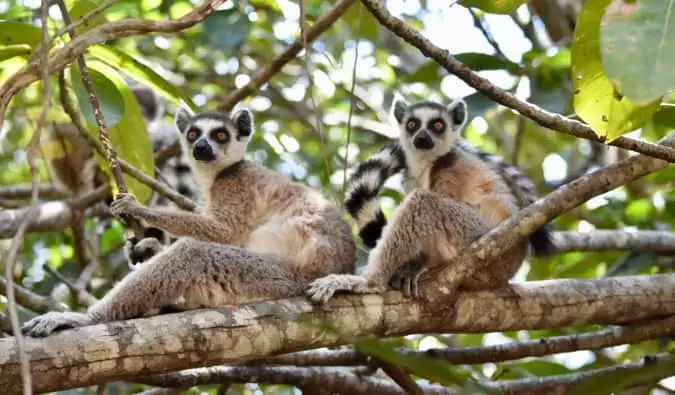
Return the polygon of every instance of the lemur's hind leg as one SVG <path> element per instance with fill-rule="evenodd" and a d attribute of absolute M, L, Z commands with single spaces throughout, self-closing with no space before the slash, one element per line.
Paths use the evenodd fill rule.
<path fill-rule="evenodd" d="M 336 291 L 347 291 L 357 293 L 380 293 L 385 291 L 389 282 L 397 271 L 407 263 L 414 262 L 423 257 L 424 267 L 450 261 L 475 239 L 490 229 L 473 208 L 449 198 L 426 190 L 417 189 L 408 195 L 396 210 L 392 219 L 383 231 L 382 237 L 370 254 L 368 264 L 362 276 L 350 275 L 330 275 L 311 282 L 307 292 L 313 301 L 327 301 Z"/>
<path fill-rule="evenodd" d="M 296 296 L 301 295 L 305 284 L 297 280 L 298 276 L 290 270 L 278 258 L 227 245 L 202 242 L 186 238 L 178 241 L 131 272 L 117 284 L 100 300 L 88 309 L 87 313 L 48 313 L 34 318 L 23 325 L 23 332 L 30 336 L 37 337 L 47 336 L 57 330 L 103 322 L 128 319 L 155 314 L 164 307 L 174 305 L 182 309 L 222 306 L 259 300 Z"/>

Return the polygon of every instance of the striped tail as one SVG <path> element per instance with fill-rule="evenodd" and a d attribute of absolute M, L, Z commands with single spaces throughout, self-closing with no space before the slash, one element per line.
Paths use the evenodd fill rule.
<path fill-rule="evenodd" d="M 507 163 L 499 156 L 484 152 L 468 142 L 460 138 L 456 143 L 459 148 L 476 156 L 493 167 L 502 176 L 518 199 L 521 208 L 525 207 L 533 203 L 539 199 L 535 184 L 526 176 L 513 166 Z M 552 237 L 553 228 L 551 224 L 547 223 L 532 233 L 529 237 L 530 243 L 536 256 L 546 256 L 555 252 L 555 246 Z"/>
<path fill-rule="evenodd" d="M 406 167 L 404 154 L 397 140 L 386 145 L 375 154 L 357 166 L 347 183 L 347 191 L 344 206 L 348 212 L 357 222 L 359 229 L 359 235 L 367 247 L 373 248 L 380 237 L 383 229 L 386 224 L 386 220 L 378 202 L 377 197 L 386 180 Z"/>

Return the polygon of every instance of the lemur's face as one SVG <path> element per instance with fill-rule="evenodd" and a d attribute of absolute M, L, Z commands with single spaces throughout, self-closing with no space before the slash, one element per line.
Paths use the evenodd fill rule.
<path fill-rule="evenodd" d="M 236 112 L 233 116 L 220 112 L 203 112 L 194 114 L 185 105 L 181 105 L 175 116 L 175 124 L 180 136 L 184 151 L 192 154 L 190 156 L 195 163 L 210 164 L 223 168 L 243 159 L 247 145 L 253 132 L 253 117 L 250 111 L 244 109 Z"/>
<path fill-rule="evenodd" d="M 398 124 L 400 141 L 408 151 L 421 156 L 428 156 L 434 158 L 445 154 L 451 150 L 461 128 L 465 125 L 467 116 L 466 105 L 464 101 L 459 100 L 452 103 L 447 107 L 437 103 L 426 101 L 409 104 L 402 100 L 396 100 L 392 106 L 392 113 Z"/>

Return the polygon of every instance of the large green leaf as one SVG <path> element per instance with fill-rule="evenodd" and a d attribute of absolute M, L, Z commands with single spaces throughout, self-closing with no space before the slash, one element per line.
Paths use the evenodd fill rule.
<path fill-rule="evenodd" d="M 26 44 L 19 44 L 15 45 L 11 45 L 5 46 L 0 47 L 0 62 L 14 57 L 19 56 L 27 55 L 31 53 L 31 49 L 30 45 Z"/>
<path fill-rule="evenodd" d="M 475 7 L 489 13 L 502 14 L 509 14 L 516 11 L 519 6 L 529 1 L 530 0 L 459 0 L 459 4 L 460 4 L 466 7 Z"/>
<path fill-rule="evenodd" d="M 154 161 L 152 151 L 152 147 L 143 116 L 135 97 L 131 90 L 118 73 L 111 67 L 100 61 L 91 61 L 88 66 L 93 79 L 95 74 L 104 81 L 105 86 L 113 88 L 122 101 L 121 106 L 122 111 L 117 122 L 113 123 L 104 115 L 112 145 L 118 156 L 150 176 L 154 176 Z M 139 202 L 147 202 L 152 192 L 150 188 L 125 174 L 124 180 L 129 192 L 133 194 Z M 91 122 L 87 118 L 90 134 L 98 140 L 98 129 L 95 122 Z M 99 162 L 106 173 L 111 177 L 110 170 L 105 159 L 99 156 Z M 115 186 L 113 192 L 118 193 Z M 100 93 L 98 97 L 102 100 Z"/>
<path fill-rule="evenodd" d="M 73 3 L 72 9 L 70 7 L 69 14 L 73 22 L 82 18 L 87 13 L 101 4 L 102 0 L 78 0 Z M 106 22 L 105 16 L 101 13 L 100 13 L 92 18 L 88 18 L 83 24 L 76 28 L 76 33 L 80 34 L 89 30 Z"/>
<path fill-rule="evenodd" d="M 136 59 L 120 50 L 108 45 L 97 45 L 89 48 L 89 54 L 109 64 L 128 76 L 146 84 L 157 91 L 173 102 L 178 104 L 181 99 L 185 101 L 193 110 L 197 110 L 189 95 L 184 91 L 177 88 L 158 74 L 153 70 Z"/>
<path fill-rule="evenodd" d="M 214 49 L 226 51 L 233 51 L 246 39 L 251 28 L 251 23 L 246 14 L 241 12 L 235 7 L 228 10 L 215 11 L 206 18 L 202 25 L 202 38 Z M 222 27 L 227 26 L 227 28 Z"/>
<path fill-rule="evenodd" d="M 600 23 L 603 14 L 610 0 L 598 0 L 586 3 L 578 19 L 572 49 L 572 79 L 574 90 L 574 108 L 577 114 L 594 128 L 598 134 L 610 140 L 640 127 L 651 118 L 658 108 L 660 98 L 645 105 L 639 105 L 634 103 L 625 96 L 618 95 L 604 72 L 601 58 L 599 37 Z"/>
<path fill-rule="evenodd" d="M 94 69 L 89 68 L 89 74 L 96 94 L 100 103 L 103 115 L 106 123 L 109 127 L 114 125 L 121 121 L 124 113 L 124 100 L 122 95 L 113 82 L 105 75 Z M 85 118 L 90 124 L 95 125 L 96 122 L 91 104 L 90 105 L 89 95 L 83 83 L 79 67 L 71 67 L 71 82 L 81 110 Z"/>
<path fill-rule="evenodd" d="M 607 75 L 617 90 L 637 103 L 643 104 L 654 101 L 675 87 L 675 28 L 675 5 L 674 1 L 654 0 L 645 0 L 632 2 L 613 0 L 607 9 L 601 23 L 600 38 L 603 64 Z"/>
<path fill-rule="evenodd" d="M 5 45 L 27 44 L 33 47 L 37 46 L 41 41 L 41 30 L 38 28 L 29 24 L 13 21 L 0 21 L 0 44 Z"/>

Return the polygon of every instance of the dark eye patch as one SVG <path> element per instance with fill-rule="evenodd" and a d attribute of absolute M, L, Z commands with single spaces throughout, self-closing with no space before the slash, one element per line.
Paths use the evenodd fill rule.
<path fill-rule="evenodd" d="M 419 129 L 421 123 L 419 119 L 414 117 L 410 117 L 406 122 L 405 127 L 407 131 L 412 133 Z"/>
<path fill-rule="evenodd" d="M 437 118 L 430 120 L 427 125 L 427 128 L 435 133 L 443 133 L 446 129 L 446 125 L 445 121 L 440 118 Z"/>
<path fill-rule="evenodd" d="M 201 135 L 202 133 L 201 129 L 200 129 L 196 127 L 192 127 L 186 131 L 186 138 L 188 142 L 192 143 L 198 139 Z"/>
<path fill-rule="evenodd" d="M 228 130 L 227 129 L 223 127 L 218 127 L 220 128 L 215 128 L 211 130 L 210 134 L 210 138 L 220 144 L 224 144 L 228 142 L 230 138 L 230 134 Z"/>

